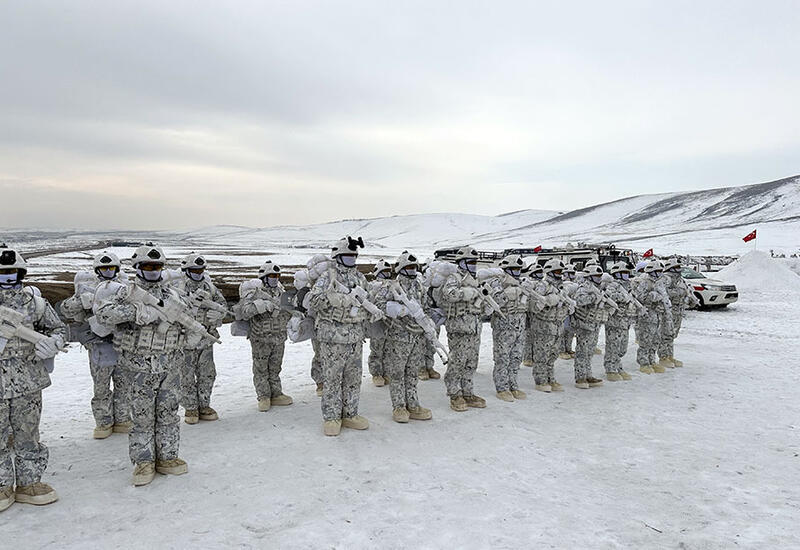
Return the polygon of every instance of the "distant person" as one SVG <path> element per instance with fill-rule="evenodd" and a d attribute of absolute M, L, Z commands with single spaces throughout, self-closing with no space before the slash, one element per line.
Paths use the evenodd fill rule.
<path fill-rule="evenodd" d="M 631 375 L 622 368 L 622 359 L 626 354 L 628 349 L 630 328 L 640 313 L 638 302 L 634 299 L 630 292 L 631 285 L 630 280 L 631 268 L 624 262 L 617 262 L 611 266 L 610 271 L 613 280 L 605 284 L 603 290 L 607 296 L 619 306 L 619 310 L 611 314 L 605 324 L 605 348 L 604 365 L 607 381 L 631 380 Z"/>
<path fill-rule="evenodd" d="M 39 439 L 39 430 L 42 408 L 42 390 L 51 384 L 49 373 L 53 370 L 53 359 L 64 345 L 65 327 L 54 310 L 34 287 L 23 286 L 23 280 L 27 273 L 27 263 L 17 251 L 2 245 L 0 249 L 0 318 L 4 321 L 0 331 L 0 511 L 7 509 L 15 502 L 42 505 L 50 504 L 59 498 L 51 486 L 40 481 L 48 464 L 49 450 Z M 35 344 L 19 334 L 26 331 L 37 331 L 40 339 Z"/>
<path fill-rule="evenodd" d="M 384 361 L 384 356 L 386 341 L 387 320 L 380 320 L 370 326 L 369 337 L 369 344 L 368 367 L 373 383 L 377 387 L 383 387 L 389 383 L 389 378 Z M 374 279 L 368 283 L 370 300 L 374 303 L 380 294 L 380 300 L 384 303 L 388 300 L 393 282 L 391 278 L 393 266 L 381 258 L 376 264 L 372 272 Z"/>
<path fill-rule="evenodd" d="M 110 327 L 104 327 L 96 323 L 92 319 L 96 293 L 99 287 L 101 294 L 105 294 L 109 284 L 128 280 L 121 271 L 121 262 L 115 254 L 104 251 L 93 258 L 93 272 L 80 272 L 75 275 L 74 295 L 61 303 L 61 311 L 65 317 L 79 323 L 86 323 L 80 338 L 81 343 L 88 351 L 90 372 L 93 382 L 93 394 L 91 406 L 96 425 L 93 432 L 94 439 L 106 439 L 113 433 L 128 433 L 132 425 L 130 413 L 130 384 L 123 369 L 117 366 L 118 355 L 113 345 L 113 333 Z"/>
<path fill-rule="evenodd" d="M 661 334 L 672 329 L 671 305 L 663 276 L 663 264 L 658 260 L 651 260 L 643 268 L 644 276 L 637 277 L 632 287 L 633 295 L 645 308 L 642 314 L 638 316 L 636 323 L 636 330 L 638 342 L 637 361 L 640 371 L 646 374 L 659 373 L 665 372 L 665 368 L 656 362 L 656 355 L 660 342 Z"/>
<path fill-rule="evenodd" d="M 612 310 L 613 306 L 605 295 L 601 287 L 603 276 L 603 269 L 598 265 L 591 265 L 584 269 L 584 278 L 575 292 L 574 299 L 576 303 L 575 313 L 573 317 L 576 337 L 576 346 L 574 367 L 575 377 L 575 386 L 581 389 L 602 385 L 603 380 L 593 377 L 591 363 L 593 354 L 597 344 L 600 326 L 607 321 Z"/>
<path fill-rule="evenodd" d="M 665 368 L 683 367 L 683 362 L 674 357 L 674 341 L 678 337 L 687 305 L 698 302 L 689 289 L 681 274 L 682 267 L 678 258 L 670 258 L 665 261 L 664 270 L 665 283 L 671 306 L 672 327 L 664 325 L 658 350 L 659 364 Z"/>

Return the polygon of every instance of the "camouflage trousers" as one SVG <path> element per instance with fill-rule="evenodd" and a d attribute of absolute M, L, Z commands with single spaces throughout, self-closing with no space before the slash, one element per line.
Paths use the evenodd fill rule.
<path fill-rule="evenodd" d="M 435 346 L 424 337 L 423 361 L 419 369 L 420 372 L 434 370 L 436 351 Z M 439 336 L 441 331 L 441 326 L 436 326 L 436 335 Z"/>
<path fill-rule="evenodd" d="M 253 363 L 253 381 L 258 400 L 282 396 L 282 386 L 280 378 L 285 348 L 285 341 L 271 341 L 263 339 L 250 339 Z"/>
<path fill-rule="evenodd" d="M 533 377 L 536 385 L 544 385 L 555 382 L 554 367 L 560 348 L 560 338 L 561 332 L 560 323 L 556 322 L 538 320 L 534 319 L 529 332 L 532 345 Z"/>
<path fill-rule="evenodd" d="M 532 322 L 531 318 L 529 314 L 526 323 L 526 329 L 524 337 L 523 352 L 523 361 L 528 362 L 533 362 L 533 347 L 532 326 L 533 320 Z"/>
<path fill-rule="evenodd" d="M 575 381 L 584 380 L 593 377 L 591 364 L 598 341 L 600 325 L 594 324 L 583 324 L 575 327 L 576 340 L 576 344 L 574 365 Z"/>
<path fill-rule="evenodd" d="M 131 461 L 135 464 L 160 460 L 170 460 L 178 457 L 180 438 L 179 418 L 177 413 L 180 378 L 180 363 L 183 353 L 168 355 L 170 361 L 174 361 L 166 372 L 130 372 L 131 388 L 131 405 L 133 424 L 129 437 L 129 453 Z"/>
<path fill-rule="evenodd" d="M 605 345 L 604 366 L 606 373 L 618 373 L 623 371 L 621 359 L 626 355 L 628 347 L 630 327 L 627 325 L 615 325 L 605 324 L 605 337 L 606 341 Z"/>
<path fill-rule="evenodd" d="M 573 341 L 575 337 L 575 333 L 574 328 L 572 325 L 572 320 L 569 316 L 565 321 L 563 327 L 562 346 L 561 351 L 568 353 L 573 353 Z"/>
<path fill-rule="evenodd" d="M 420 406 L 417 391 L 418 375 L 420 367 L 424 360 L 424 352 L 427 342 L 424 336 L 420 335 L 410 336 L 410 341 L 400 341 L 392 339 L 386 339 L 386 343 L 384 359 L 386 367 L 386 373 L 390 378 L 390 395 L 393 408 L 415 408 Z"/>
<path fill-rule="evenodd" d="M 637 363 L 641 366 L 646 366 L 653 365 L 656 361 L 656 351 L 659 346 L 660 338 L 658 322 L 654 323 L 642 320 L 636 323 L 636 335 L 638 340 Z"/>
<path fill-rule="evenodd" d="M 319 345 L 320 360 L 324 376 L 321 406 L 323 419 L 327 421 L 356 416 L 358 412 L 362 374 L 362 361 L 363 345 L 361 341 L 349 344 L 343 344 L 321 341 Z"/>
<path fill-rule="evenodd" d="M 680 331 L 682 323 L 683 309 L 679 309 L 673 308 L 672 313 L 673 329 L 672 333 L 665 328 L 661 329 L 661 335 L 659 344 L 657 350 L 659 358 L 674 357 L 674 342 Z"/>
<path fill-rule="evenodd" d="M 480 347 L 480 334 L 448 333 L 448 347 L 450 351 L 449 359 L 444 377 L 447 395 L 451 397 L 460 396 L 469 396 L 474 395 L 473 388 L 473 378 L 477 369 Z"/>
<path fill-rule="evenodd" d="M 181 404 L 187 411 L 210 407 L 211 394 L 216 376 L 216 372 L 213 353 L 213 346 L 209 346 L 199 349 L 185 349 L 185 359 L 182 365 L 181 380 Z"/>
<path fill-rule="evenodd" d="M 93 396 L 91 402 L 92 411 L 97 426 L 110 426 L 116 423 L 130 422 L 130 384 L 123 369 L 116 367 L 117 353 L 109 342 L 99 344 L 90 344 L 88 348 L 90 372 L 93 380 Z"/>
<path fill-rule="evenodd" d="M 42 407 L 41 391 L 36 391 L 22 396 L 8 399 L 0 399 L 0 486 L 24 486 L 39 482 L 47 467 L 49 454 L 48 448 L 39 441 L 39 425 Z"/>
<path fill-rule="evenodd" d="M 526 314 L 519 315 L 509 315 L 507 319 L 492 319 L 493 339 L 493 358 L 494 362 L 493 379 L 497 392 L 515 390 L 519 390 L 518 379 L 518 373 L 522 359 L 527 335 L 530 331 L 526 329 Z"/>
<path fill-rule="evenodd" d="M 313 381 L 317 384 L 323 383 L 323 376 L 322 369 L 319 357 L 319 343 L 316 338 L 312 338 L 311 340 L 313 351 L 313 355 L 311 367 L 311 377 Z"/>
<path fill-rule="evenodd" d="M 387 343 L 387 338 L 370 338 L 369 343 L 368 368 L 371 376 L 385 376 L 387 373 L 387 369 L 385 365 L 385 351 Z"/>

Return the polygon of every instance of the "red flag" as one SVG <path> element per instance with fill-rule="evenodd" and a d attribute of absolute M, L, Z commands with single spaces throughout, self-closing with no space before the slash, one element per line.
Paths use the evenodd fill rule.
<path fill-rule="evenodd" d="M 748 242 L 757 238 L 757 232 L 758 231 L 754 230 L 742 239 L 744 242 Z"/>
<path fill-rule="evenodd" d="M 534 253 L 538 253 L 542 251 L 542 246 L 540 245 L 536 247 L 533 250 Z"/>
<path fill-rule="evenodd" d="M 654 255 L 654 251 L 651 247 L 651 249 L 648 249 L 643 255 L 644 258 L 648 258 Z"/>

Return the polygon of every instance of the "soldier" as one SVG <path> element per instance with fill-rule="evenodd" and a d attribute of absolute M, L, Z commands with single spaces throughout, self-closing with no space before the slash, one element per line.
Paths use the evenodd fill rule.
<path fill-rule="evenodd" d="M 384 362 L 389 375 L 390 393 L 393 410 L 393 420 L 400 423 L 406 423 L 410 420 L 428 420 L 432 418 L 431 410 L 420 406 L 417 391 L 417 383 L 419 370 L 424 361 L 424 353 L 427 342 L 421 325 L 415 319 L 415 315 L 425 315 L 421 303 L 426 293 L 417 278 L 418 259 L 412 254 L 405 250 L 399 257 L 395 266 L 396 281 L 392 281 L 385 296 L 380 292 L 376 298 L 376 306 L 385 308 L 389 321 L 386 331 Z"/>
<path fill-rule="evenodd" d="M 562 291 L 561 283 L 565 267 L 562 261 L 554 258 L 548 261 L 543 268 L 544 278 L 525 281 L 531 290 L 543 298 L 538 300 L 529 300 L 529 310 L 531 317 L 531 331 L 533 370 L 536 390 L 547 393 L 563 391 L 563 386 L 555 380 L 554 367 L 559 352 L 561 332 L 564 321 L 569 314 L 570 302 Z"/>
<path fill-rule="evenodd" d="M 433 289 L 426 282 L 422 284 L 425 292 L 422 304 L 424 312 L 434 323 L 437 338 L 439 336 L 441 327 L 445 321 L 444 313 L 435 301 L 433 297 Z M 424 350 L 424 359 L 423 364 L 419 370 L 419 380 L 437 380 L 441 378 L 440 373 L 434 369 L 436 350 L 433 343 L 426 339 Z M 428 265 L 425 261 L 420 264 L 419 274 L 427 275 Z"/>
<path fill-rule="evenodd" d="M 575 359 L 575 353 L 573 350 L 573 343 L 575 336 L 575 332 L 572 323 L 572 316 L 568 316 L 565 321 L 563 327 L 563 335 L 562 339 L 563 345 L 561 352 L 559 354 L 559 358 L 569 360 Z M 577 271 L 574 265 L 570 264 L 565 265 L 562 285 L 565 294 L 571 298 L 574 298 L 574 294 L 578 287 L 577 276 Z"/>
<path fill-rule="evenodd" d="M 603 290 L 607 296 L 619 306 L 619 311 L 612 313 L 605 324 L 605 342 L 606 340 L 604 363 L 607 381 L 631 380 L 631 376 L 622 367 L 621 359 L 626 354 L 628 346 L 630 327 L 638 314 L 639 305 L 630 293 L 630 277 L 631 267 L 625 262 L 617 262 L 611 266 L 610 273 L 614 280 L 604 285 Z"/>
<path fill-rule="evenodd" d="M 382 387 L 389 382 L 384 360 L 386 341 L 385 333 L 387 328 L 385 319 L 373 324 L 370 328 L 368 366 L 375 387 Z M 381 258 L 376 264 L 372 272 L 374 280 L 368 284 L 370 299 L 375 304 L 378 300 L 384 303 L 388 300 L 391 284 L 392 266 Z"/>
<path fill-rule="evenodd" d="M 636 322 L 638 343 L 637 360 L 641 372 L 648 374 L 665 372 L 663 365 L 657 364 L 655 360 L 657 349 L 660 343 L 660 336 L 666 330 L 671 329 L 672 322 L 671 315 L 671 305 L 663 277 L 663 266 L 659 260 L 651 260 L 643 269 L 644 274 L 636 279 L 633 286 L 633 295 L 645 308 L 642 314 L 638 317 Z"/>
<path fill-rule="evenodd" d="M 675 258 L 666 259 L 664 270 L 664 278 L 671 305 L 671 311 L 673 326 L 673 330 L 662 333 L 658 354 L 660 359 L 659 364 L 664 367 L 670 368 L 683 366 L 683 362 L 674 358 L 674 342 L 680 331 L 687 302 L 696 300 L 689 290 L 681 274 L 681 264 L 679 259 Z"/>
<path fill-rule="evenodd" d="M 187 309 L 178 292 L 167 284 L 162 276 L 166 261 L 163 250 L 149 242 L 137 248 L 131 259 L 136 273 L 135 280 L 127 285 L 116 283 L 109 285 L 104 293 L 97 292 L 93 308 L 99 323 L 114 327 L 114 346 L 119 354 L 118 366 L 125 370 L 131 385 L 131 408 L 133 425 L 129 435 L 129 456 L 134 465 L 133 482 L 135 486 L 147 485 L 154 479 L 156 473 L 178 475 L 188 473 L 187 463 L 178 457 L 180 434 L 178 411 L 180 387 L 180 375 L 184 359 L 185 336 L 183 326 L 177 322 L 168 322 L 166 310 L 186 315 Z M 191 334 L 195 344 L 199 335 Z"/>
<path fill-rule="evenodd" d="M 445 326 L 447 330 L 448 344 L 451 354 L 444 377 L 451 408 L 458 412 L 466 411 L 468 407 L 485 408 L 486 404 L 484 399 L 474 394 L 473 377 L 477 369 L 482 325 L 481 317 L 482 311 L 481 293 L 475 276 L 477 268 L 478 255 L 476 250 L 468 245 L 457 250 L 455 263 L 458 267 L 458 272 L 448 276 L 443 286 L 437 289 L 434 295 L 437 303 L 441 304 L 446 316 Z"/>
<path fill-rule="evenodd" d="M 321 405 L 324 435 L 338 436 L 342 427 L 365 431 L 369 426 L 368 420 L 358 414 L 362 369 L 363 342 L 365 338 L 365 324 L 369 319 L 366 278 L 355 268 L 359 249 L 364 247 L 362 238 L 354 239 L 348 236 L 340 240 L 332 247 L 330 268 L 318 278 L 310 293 L 309 304 L 315 315 L 315 330 L 318 341 L 320 361 L 323 373 L 323 392 Z M 372 321 L 379 320 L 380 316 L 373 314 Z"/>
<path fill-rule="evenodd" d="M 117 354 L 113 347 L 113 337 L 107 327 L 103 327 L 94 322 L 88 322 L 91 317 L 95 294 L 99 286 L 104 286 L 119 279 L 127 280 L 120 271 L 121 265 L 119 258 L 114 253 L 104 252 L 95 256 L 93 260 L 93 274 L 86 272 L 78 272 L 75 277 L 75 294 L 61 303 L 61 312 L 69 319 L 85 325 L 80 335 L 80 342 L 88 349 L 90 373 L 92 377 L 94 389 L 91 406 L 96 425 L 93 432 L 94 439 L 105 439 L 113 433 L 129 433 L 131 426 L 129 385 L 122 370 L 117 367 Z"/>
<path fill-rule="evenodd" d="M 584 279 L 575 292 L 574 299 L 576 303 L 576 309 L 573 317 L 576 336 L 575 369 L 575 386 L 581 389 L 602 385 L 603 380 L 593 377 L 591 367 L 592 356 L 598 341 L 600 325 L 607 321 L 611 311 L 617 307 L 604 294 L 600 286 L 603 276 L 603 272 L 599 265 L 591 265 L 584 270 Z"/>
<path fill-rule="evenodd" d="M 181 404 L 185 410 L 185 423 L 190 424 L 197 424 L 199 420 L 213 421 L 218 419 L 218 414 L 210 405 L 211 394 L 216 376 L 216 372 L 213 353 L 213 342 L 201 340 L 196 346 L 185 348 L 185 358 L 181 375 Z M 208 332 L 218 338 L 219 334 L 218 329 L 227 313 L 227 304 L 225 298 L 206 274 L 207 262 L 203 256 L 191 253 L 182 259 L 180 267 L 185 276 L 175 285 L 193 310 L 193 318 L 203 325 Z"/>
<path fill-rule="evenodd" d="M 281 296 L 284 291 L 280 281 L 281 267 L 268 260 L 259 268 L 258 279 L 246 281 L 240 286 L 241 301 L 238 307 L 242 319 L 249 321 L 248 337 L 250 341 L 253 361 L 253 379 L 258 401 L 258 410 L 262 412 L 269 411 L 272 406 L 287 406 L 293 404 L 293 399 L 283 393 L 280 377 L 287 335 L 287 324 L 292 314 L 281 309 Z"/>
<path fill-rule="evenodd" d="M 0 249 L 0 353 L 0 511 L 5 510 L 15 502 L 42 505 L 54 502 L 59 498 L 51 486 L 40 481 L 47 467 L 49 454 L 47 447 L 39 441 L 39 427 L 42 408 L 42 390 L 51 384 L 49 374 L 52 370 L 54 357 L 64 345 L 65 327 L 54 310 L 34 287 L 24 287 L 22 282 L 27 272 L 27 263 L 17 251 L 2 245 Z"/>
<path fill-rule="evenodd" d="M 526 322 L 526 333 L 523 354 L 523 366 L 533 367 L 534 363 L 533 354 L 533 347 L 534 345 L 532 333 L 533 320 L 534 314 L 530 309 L 528 313 L 528 318 Z M 521 281 L 532 288 L 536 286 L 538 282 L 544 280 L 544 273 L 542 265 L 535 261 L 523 267 Z"/>
<path fill-rule="evenodd" d="M 493 297 L 501 308 L 501 312 L 493 312 L 491 318 L 493 341 L 493 357 L 494 361 L 493 378 L 498 398 L 504 401 L 513 402 L 517 399 L 526 399 L 526 395 L 518 386 L 518 373 L 523 354 L 526 338 L 526 329 L 528 306 L 528 298 L 519 280 L 524 263 L 520 255 L 510 255 L 500 261 L 499 266 L 502 270 L 502 275 L 490 279 Z"/>

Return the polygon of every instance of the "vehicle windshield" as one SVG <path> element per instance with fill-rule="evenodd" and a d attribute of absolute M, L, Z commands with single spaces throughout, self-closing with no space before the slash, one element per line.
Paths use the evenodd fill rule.
<path fill-rule="evenodd" d="M 702 279 L 706 277 L 700 273 L 692 269 L 686 267 L 682 267 L 681 274 L 682 278 L 687 279 Z"/>

